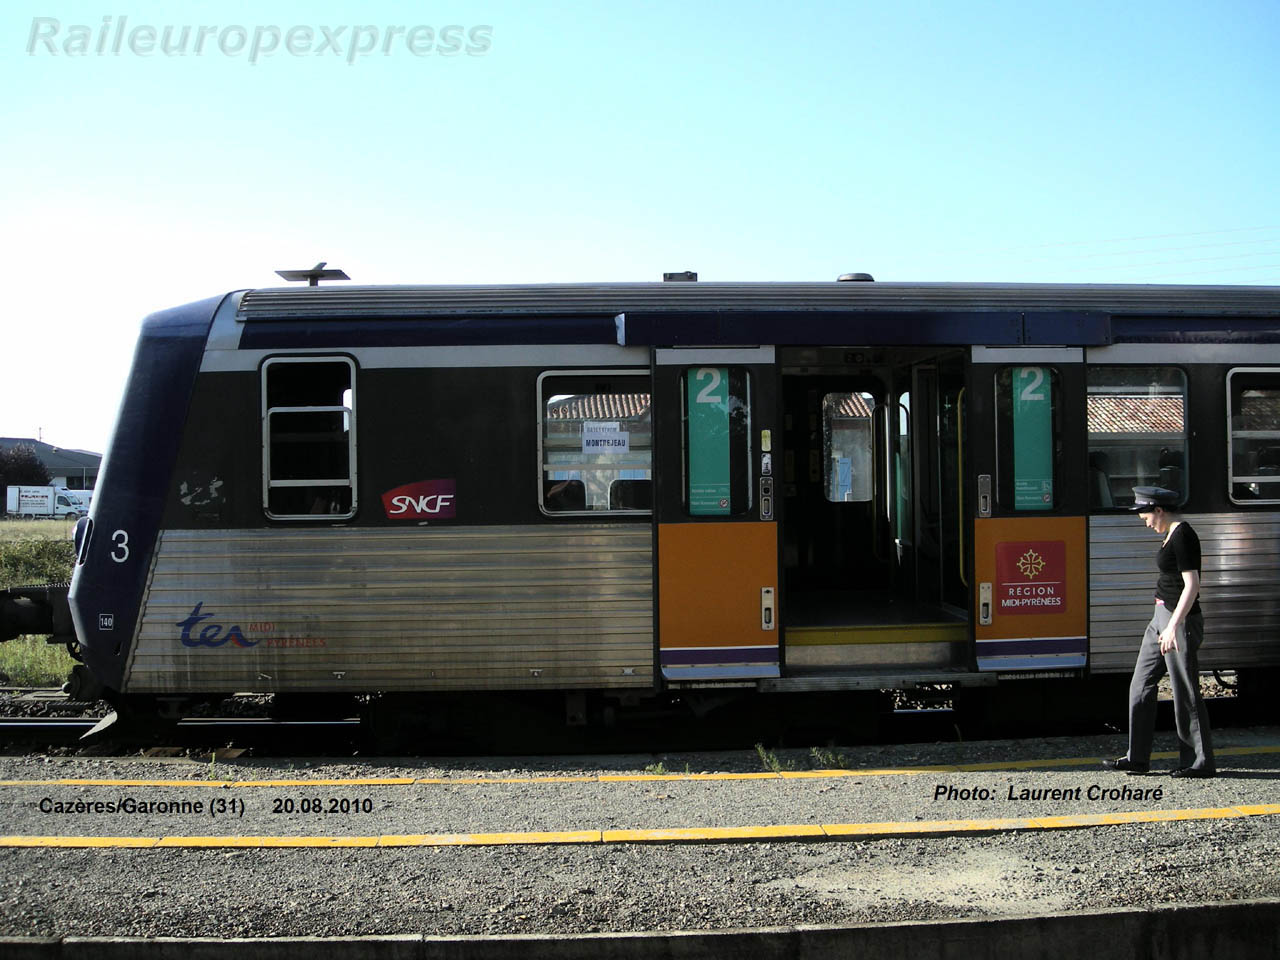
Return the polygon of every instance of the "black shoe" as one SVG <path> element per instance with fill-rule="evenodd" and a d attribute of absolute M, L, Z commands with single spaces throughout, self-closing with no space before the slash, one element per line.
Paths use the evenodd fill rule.
<path fill-rule="evenodd" d="M 1149 772 L 1149 763 L 1132 761 L 1127 756 L 1114 759 L 1107 759 L 1102 761 L 1103 769 L 1122 771 L 1132 774 L 1143 774 Z"/>
<path fill-rule="evenodd" d="M 1177 778 L 1183 778 L 1206 779 L 1213 778 L 1216 774 L 1216 770 L 1210 769 L 1200 769 L 1192 767 L 1182 767 L 1171 771 L 1169 776 Z"/>

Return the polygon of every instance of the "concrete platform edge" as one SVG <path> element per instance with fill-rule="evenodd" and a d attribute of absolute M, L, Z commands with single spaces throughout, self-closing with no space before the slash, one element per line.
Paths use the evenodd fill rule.
<path fill-rule="evenodd" d="M 1006 918 L 976 918 L 835 926 L 794 926 L 743 930 L 449 937 L 410 935 L 333 938 L 244 938 L 0 937 L 0 955 L 9 960 L 157 960 L 243 957 L 252 960 L 310 960 L 321 950 L 326 960 L 451 960 L 694 960 L 743 956 L 782 960 L 969 960 L 1006 960 L 1011 956 L 1072 960 L 1084 954 L 1092 960 L 1131 960 L 1135 955 L 1163 960 L 1247 959 L 1280 957 L 1280 900 L 1186 904 Z"/>

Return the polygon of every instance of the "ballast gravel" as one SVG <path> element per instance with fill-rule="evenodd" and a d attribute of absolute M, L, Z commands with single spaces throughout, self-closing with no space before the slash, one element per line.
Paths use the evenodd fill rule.
<path fill-rule="evenodd" d="M 272 849 L 86 849 L 0 848 L 0 935 L 237 936 L 550 933 L 729 928 L 1013 915 L 1117 906 L 1280 897 L 1280 816 L 1125 824 L 1069 830 L 838 841 L 710 844 Z M 1088 765 L 862 775 L 875 769 L 1117 755 L 1124 745 L 1115 736 L 1050 740 L 687 755 L 354 762 L 166 761 L 129 758 L 0 757 L 0 780 L 31 781 L 77 778 L 184 781 L 176 787 L 0 786 L 0 834 L 143 835 L 247 834 L 357 836 L 389 833 L 943 820 L 1226 806 L 1279 800 L 1280 752 L 1223 754 L 1217 780 L 1195 781 L 1115 775 Z M 190 800 L 234 793 L 252 807 L 240 821 L 214 824 L 182 814 L 74 815 L 40 813 L 40 799 L 89 802 L 123 794 L 147 799 Z M 838 764 L 861 772 L 853 776 L 786 779 L 599 781 L 600 774 L 796 771 Z M 402 786 L 196 787 L 199 782 L 400 776 L 453 782 Z M 1216 731 L 1219 748 L 1280 746 L 1280 728 Z M 373 801 L 352 813 L 304 814 L 297 809 L 306 797 Z M 1130 799 L 1087 799 L 1090 784 L 1105 792 L 1127 787 Z M 293 798 L 295 811 L 272 813 L 275 801 Z M 567 775 L 593 778 L 581 783 L 546 782 Z M 471 778 L 519 782 L 473 784 Z M 1174 746 L 1162 733 L 1157 750 Z"/>

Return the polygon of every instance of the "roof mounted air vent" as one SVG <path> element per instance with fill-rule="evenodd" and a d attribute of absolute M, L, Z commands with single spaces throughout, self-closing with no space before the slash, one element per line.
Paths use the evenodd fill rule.
<path fill-rule="evenodd" d="M 698 279 L 698 274 L 693 271 L 684 271 L 680 272 L 664 272 L 663 277 L 663 282 L 696 282 Z"/>
<path fill-rule="evenodd" d="M 313 287 L 317 286 L 319 280 L 350 280 L 349 276 L 341 269 L 325 269 L 327 262 L 321 261 L 309 270 L 280 270 L 274 271 L 285 280 L 292 282 L 308 281 L 308 285 Z"/>
<path fill-rule="evenodd" d="M 837 277 L 837 282 L 874 282 L 874 277 L 868 273 L 857 272 L 853 273 L 844 273 Z"/>

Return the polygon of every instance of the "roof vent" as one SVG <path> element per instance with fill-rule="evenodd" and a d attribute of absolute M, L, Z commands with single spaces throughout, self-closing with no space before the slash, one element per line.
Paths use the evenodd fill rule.
<path fill-rule="evenodd" d="M 874 282 L 874 277 L 868 273 L 855 272 L 857 273 L 849 273 L 841 274 L 837 279 L 838 282 Z"/>
<path fill-rule="evenodd" d="M 327 262 L 319 262 L 309 270 L 280 270 L 274 271 L 285 280 L 292 282 L 308 281 L 308 285 L 313 287 L 317 286 L 319 280 L 349 280 L 350 278 L 342 269 L 325 269 Z"/>
<path fill-rule="evenodd" d="M 663 277 L 663 282 L 696 282 L 698 278 L 698 274 L 693 271 L 684 271 L 680 272 L 664 272 Z"/>

